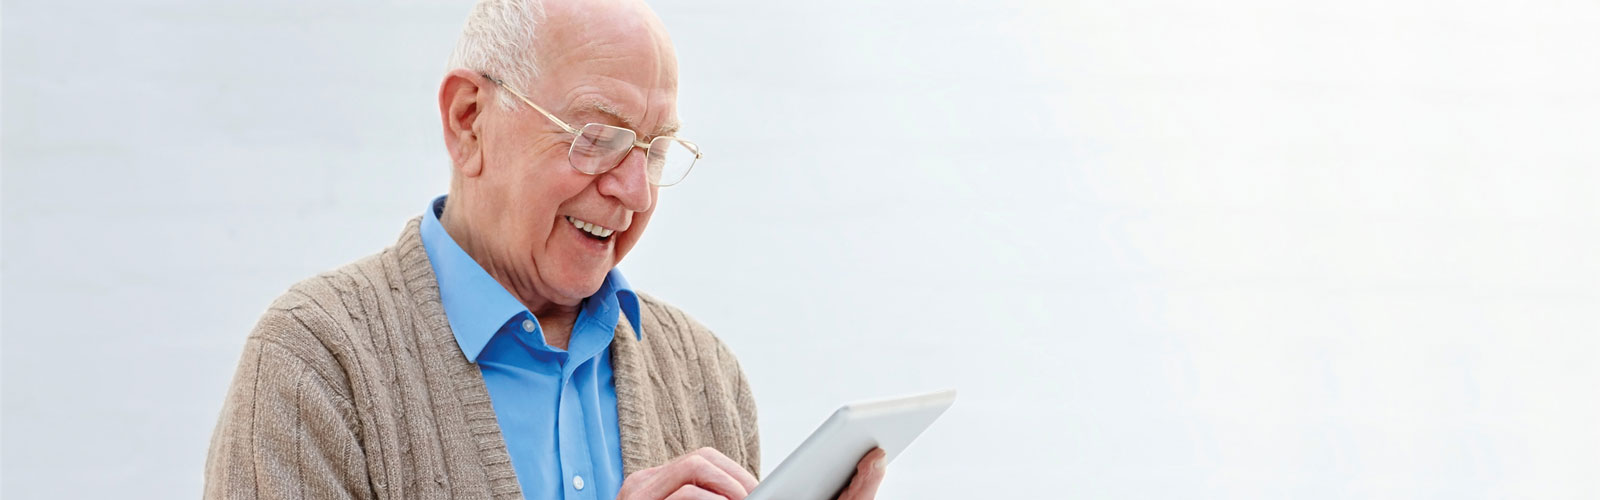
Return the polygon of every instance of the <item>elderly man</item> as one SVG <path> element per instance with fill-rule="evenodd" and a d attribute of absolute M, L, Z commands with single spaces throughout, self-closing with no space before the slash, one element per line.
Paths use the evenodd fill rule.
<path fill-rule="evenodd" d="M 419 498 L 656 499 L 741 498 L 757 485 L 759 449 L 755 407 L 747 381 L 732 353 L 706 328 L 668 304 L 634 291 L 615 267 L 644 234 L 660 187 L 681 181 L 700 154 L 694 143 L 676 137 L 676 63 L 672 46 L 655 14 L 634 1 L 550 0 L 483 0 L 472 10 L 439 93 L 439 109 L 453 173 L 448 195 L 431 201 L 391 248 L 294 286 L 271 306 L 250 335 L 211 444 L 206 470 L 207 498 Z M 881 449 L 864 456 L 842 498 L 871 498 L 884 475 Z"/>

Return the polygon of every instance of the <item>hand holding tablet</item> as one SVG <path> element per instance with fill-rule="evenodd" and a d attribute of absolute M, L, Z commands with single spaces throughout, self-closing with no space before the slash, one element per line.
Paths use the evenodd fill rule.
<path fill-rule="evenodd" d="M 871 461 L 862 461 L 863 457 L 877 447 L 883 450 L 885 463 L 896 457 L 953 403 L 956 391 L 949 390 L 927 394 L 845 406 L 840 408 L 817 429 L 745 498 L 749 500 L 826 500 L 834 498 L 849 484 L 853 475 L 870 466 Z"/>
<path fill-rule="evenodd" d="M 916 396 L 849 405 L 840 408 L 820 426 L 759 485 L 748 471 L 715 449 L 705 448 L 691 452 L 663 465 L 639 471 L 625 478 L 619 497 L 624 500 L 649 499 L 685 500 L 696 499 L 801 500 L 859 500 L 873 497 L 885 471 L 873 466 L 880 459 L 886 464 L 897 456 L 954 402 L 955 392 L 951 390 Z"/>

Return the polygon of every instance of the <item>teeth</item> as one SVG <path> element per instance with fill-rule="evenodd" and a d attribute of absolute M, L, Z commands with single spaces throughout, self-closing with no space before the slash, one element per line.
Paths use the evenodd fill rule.
<path fill-rule="evenodd" d="M 602 238 L 608 237 L 613 234 L 616 230 L 605 228 L 595 224 L 584 221 L 569 216 L 565 218 L 576 228 Z"/>

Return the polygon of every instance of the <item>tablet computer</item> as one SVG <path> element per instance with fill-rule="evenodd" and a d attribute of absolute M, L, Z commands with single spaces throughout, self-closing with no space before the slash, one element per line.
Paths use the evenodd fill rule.
<path fill-rule="evenodd" d="M 951 405 L 956 397 L 954 389 L 921 395 L 848 405 L 838 409 L 770 473 L 747 498 L 747 500 L 830 500 L 847 486 L 859 461 L 875 447 L 882 447 L 887 454 L 885 460 L 892 461 Z"/>

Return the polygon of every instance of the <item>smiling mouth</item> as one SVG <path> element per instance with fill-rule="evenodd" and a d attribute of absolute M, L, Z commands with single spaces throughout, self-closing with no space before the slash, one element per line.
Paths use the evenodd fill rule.
<path fill-rule="evenodd" d="M 608 240 L 614 234 L 615 230 L 607 228 L 591 223 L 580 220 L 570 216 L 564 218 L 574 227 L 586 236 L 592 239 L 603 242 Z"/>

